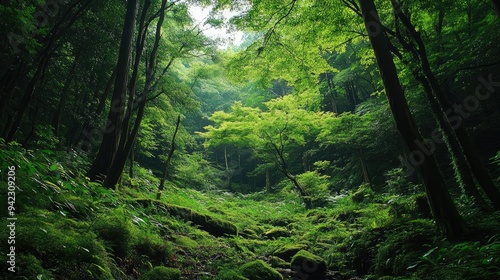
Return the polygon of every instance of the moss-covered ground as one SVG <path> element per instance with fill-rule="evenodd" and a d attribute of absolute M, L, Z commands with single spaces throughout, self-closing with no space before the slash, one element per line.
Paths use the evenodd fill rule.
<path fill-rule="evenodd" d="M 155 199 L 158 180 L 146 170 L 137 167 L 135 178 L 122 177 L 122 185 L 113 190 L 105 189 L 98 183 L 89 182 L 83 174 L 85 163 L 77 155 L 44 151 L 25 151 L 16 146 L 2 151 L 1 197 L 6 198 L 7 185 L 4 171 L 10 162 L 15 162 L 17 183 L 15 209 L 16 224 L 15 233 L 15 274 L 4 269 L 0 273 L 2 279 L 179 279 L 199 279 L 249 279 L 252 265 L 265 263 L 265 269 L 273 269 L 262 273 L 274 279 L 280 274 L 285 279 L 307 279 L 307 273 L 315 274 L 315 262 L 308 262 L 296 256 L 297 252 L 303 255 L 317 257 L 325 262 L 328 270 L 324 279 L 389 279 L 497 279 L 500 274 L 500 254 L 499 213 L 482 214 L 476 211 L 461 212 L 471 226 L 469 236 L 460 241 L 448 242 L 439 234 L 434 224 L 414 203 L 419 196 L 397 196 L 367 191 L 363 195 L 355 191 L 356 200 L 348 193 L 328 197 L 324 207 L 307 210 L 292 188 L 275 189 L 272 193 L 237 194 L 218 190 L 197 191 L 185 186 L 169 184 L 159 201 Z M 0 233 L 0 261 L 6 264 L 11 247 L 7 243 L 9 232 L 3 229 Z M 7 221 L 6 200 L 2 199 L 2 220 Z M 292 259 L 300 260 L 301 271 L 293 270 Z"/>

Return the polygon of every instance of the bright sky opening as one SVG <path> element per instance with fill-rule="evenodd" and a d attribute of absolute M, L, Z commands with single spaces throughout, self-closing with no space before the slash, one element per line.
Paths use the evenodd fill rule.
<path fill-rule="evenodd" d="M 202 30 L 205 36 L 220 41 L 218 44 L 220 48 L 225 49 L 231 46 L 237 46 L 241 44 L 243 40 L 243 32 L 239 31 L 229 30 L 227 27 L 223 26 L 216 28 L 206 23 L 206 22 L 210 15 L 211 7 L 203 7 L 192 5 L 188 9 L 189 13 L 193 20 L 195 25 L 199 26 Z M 224 10 L 222 13 L 224 23 L 228 22 L 230 18 L 238 14 L 237 11 Z"/>

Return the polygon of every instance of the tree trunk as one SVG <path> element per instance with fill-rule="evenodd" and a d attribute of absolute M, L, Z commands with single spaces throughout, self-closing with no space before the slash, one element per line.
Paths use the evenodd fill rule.
<path fill-rule="evenodd" d="M 173 156 L 174 152 L 176 148 L 175 140 L 178 130 L 180 123 L 180 114 L 177 119 L 176 126 L 174 133 L 172 138 L 170 151 L 167 157 L 167 158 L 161 180 L 159 185 L 157 194 L 156 199 L 159 200 L 164 189 L 164 185 L 167 178 L 171 160 Z"/>
<path fill-rule="evenodd" d="M 399 2 L 391 0 L 394 9 L 400 11 L 396 14 L 411 35 L 413 39 L 418 45 L 418 49 L 413 49 L 414 55 L 418 57 L 421 63 L 422 70 L 427 80 L 429 86 L 432 90 L 433 97 L 438 101 L 443 113 L 443 117 L 449 126 L 453 127 L 457 141 L 463 150 L 463 154 L 468 162 L 471 170 L 478 182 L 480 186 L 491 201 L 495 210 L 500 210 L 500 192 L 494 184 L 484 165 L 476 152 L 473 144 L 464 128 L 462 117 L 458 114 L 453 116 L 458 122 L 454 125 L 451 124 L 451 120 L 448 116 L 454 108 L 447 98 L 432 70 L 429 63 L 424 43 L 419 33 L 418 33 L 408 17 L 401 11 Z M 449 141 L 453 141 L 455 139 L 452 134 Z"/>
<path fill-rule="evenodd" d="M 328 88 L 328 93 L 331 99 L 332 112 L 336 114 L 338 114 L 338 108 L 336 100 L 335 91 L 335 87 L 333 84 L 333 83 L 332 79 L 328 73 L 327 72 L 326 77 Z"/>
<path fill-rule="evenodd" d="M 271 181 L 270 176 L 270 170 L 268 170 L 270 169 L 266 170 L 266 191 L 267 193 L 271 193 L 271 186 L 270 179 Z"/>
<path fill-rule="evenodd" d="M 128 100 L 125 114 L 121 131 L 120 141 L 117 149 L 119 151 L 124 149 L 127 139 L 129 135 L 130 122 L 132 117 L 132 113 L 134 101 L 136 94 L 136 90 L 137 82 L 139 75 L 139 68 L 143 52 L 146 36 L 146 31 L 147 27 L 144 26 L 146 22 L 146 17 L 148 13 L 148 10 L 151 4 L 151 0 L 146 0 L 143 6 L 139 23 L 138 33 L 135 45 L 135 55 L 133 64 L 132 68 L 133 68 L 132 74 L 128 86 Z"/>
<path fill-rule="evenodd" d="M 418 156 L 418 168 L 421 173 L 429 202 L 434 218 L 436 222 L 444 232 L 448 238 L 452 239 L 457 238 L 464 234 L 465 230 L 465 225 L 454 204 L 447 190 L 433 154 L 427 156 L 420 151 L 420 147 L 416 143 L 416 141 L 423 143 L 423 139 L 418 130 L 413 120 L 404 95 L 404 90 L 400 84 L 396 69 L 389 47 L 387 39 L 383 32 L 381 23 L 373 0 L 359 0 L 365 26 L 369 36 L 370 42 L 373 48 L 390 106 L 393 115 L 398 129 L 410 151 L 414 155 L 413 159 L 417 162 L 415 156 Z"/>
<path fill-rule="evenodd" d="M 312 207 L 311 199 L 310 198 L 308 194 L 300 183 L 297 179 L 296 177 L 286 170 L 283 170 L 282 172 L 293 184 L 297 190 L 298 190 L 300 195 L 304 202 L 307 209 L 311 209 Z"/>
<path fill-rule="evenodd" d="M 162 4 L 160 9 L 160 17 L 157 24 L 154 44 L 146 68 L 146 79 L 139 103 L 138 107 L 138 111 L 133 128 L 128 138 L 124 147 L 117 152 L 116 158 L 112 163 L 110 170 L 104 183 L 105 187 L 111 188 L 117 184 L 126 164 L 126 160 L 134 143 L 135 143 L 142 119 L 143 119 L 148 95 L 151 90 L 152 82 L 154 78 L 154 70 L 156 66 L 156 61 L 157 53 L 161 37 L 161 27 L 165 18 L 165 9 L 167 0 L 162 0 Z"/>
<path fill-rule="evenodd" d="M 368 184 L 371 184 L 371 182 L 367 166 L 364 153 L 362 147 L 358 148 L 358 155 L 363 176 L 364 182 Z"/>
<path fill-rule="evenodd" d="M 231 173 L 229 168 L 228 159 L 227 150 L 227 146 L 225 146 L 224 149 L 224 155 L 225 165 L 225 169 L 227 184 L 228 189 L 231 190 L 232 186 Z"/>
<path fill-rule="evenodd" d="M 500 0 L 492 0 L 495 11 L 496 12 L 498 17 L 500 17 Z"/>
<path fill-rule="evenodd" d="M 140 0 L 129 0 L 127 3 L 127 8 L 124 26 L 120 46 L 118 61 L 116 68 L 116 73 L 115 84 L 111 100 L 111 104 L 106 124 L 102 141 L 97 154 L 87 175 L 92 181 L 96 181 L 99 177 L 106 176 L 113 162 L 120 139 L 120 129 L 122 125 L 129 71 L 132 47 L 135 30 L 135 24 Z"/>

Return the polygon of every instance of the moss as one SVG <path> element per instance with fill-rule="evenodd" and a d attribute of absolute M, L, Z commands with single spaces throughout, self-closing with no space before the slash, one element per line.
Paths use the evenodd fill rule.
<path fill-rule="evenodd" d="M 326 262 L 322 258 L 311 253 L 305 250 L 301 250 L 293 256 L 290 267 L 294 271 L 302 275 L 306 275 L 308 280 L 322 280 L 325 278 L 327 269 Z"/>
<path fill-rule="evenodd" d="M 286 261 L 291 261 L 292 257 L 301 250 L 306 248 L 308 246 L 304 244 L 288 244 L 286 245 L 281 247 L 277 249 L 273 252 L 273 255 L 278 257 Z"/>
<path fill-rule="evenodd" d="M 247 263 L 242 266 L 240 270 L 242 275 L 250 280 L 281 280 L 283 279 L 282 275 L 266 263 L 261 260 L 258 260 Z"/>
<path fill-rule="evenodd" d="M 251 229 L 247 228 L 245 228 L 238 234 L 241 236 L 250 239 L 258 239 L 259 237 L 259 236 L 256 232 Z"/>
<path fill-rule="evenodd" d="M 281 268 L 286 269 L 290 267 L 290 263 L 276 256 L 272 256 L 269 261 L 271 266 L 277 268 Z"/>
<path fill-rule="evenodd" d="M 172 256 L 172 247 L 167 242 L 163 240 L 157 235 L 146 234 L 142 234 L 141 238 L 136 241 L 133 246 L 133 250 L 135 254 L 136 259 L 133 263 L 137 266 L 142 268 L 141 265 L 147 265 L 148 262 L 154 265 L 159 265 L 163 264 L 167 262 L 169 257 Z"/>
<path fill-rule="evenodd" d="M 143 280 L 179 280 L 181 275 L 181 271 L 179 269 L 166 267 L 162 266 L 158 266 L 153 268 L 143 275 L 140 279 Z"/>
<path fill-rule="evenodd" d="M 352 201 L 358 203 L 363 202 L 363 201 L 365 198 L 365 190 L 360 188 L 354 193 L 353 193 L 351 197 Z"/>
<path fill-rule="evenodd" d="M 113 214 L 100 218 L 97 221 L 93 226 L 94 231 L 96 232 L 98 236 L 108 243 L 110 248 L 115 256 L 122 259 L 126 258 L 130 254 L 133 242 L 134 242 L 134 233 L 133 235 L 134 228 L 132 223 L 122 214 L 113 213 Z"/>
<path fill-rule="evenodd" d="M 221 271 L 220 271 L 216 278 L 216 280 L 248 280 L 248 278 L 242 276 L 239 272 L 232 270 L 223 270 Z"/>
<path fill-rule="evenodd" d="M 90 219 L 93 215 L 96 207 L 92 201 L 87 199 L 82 198 L 70 195 L 65 195 L 61 196 L 53 200 L 53 208 L 59 210 L 63 210 L 68 213 L 71 217 L 79 219 Z"/>
<path fill-rule="evenodd" d="M 177 245 L 190 249 L 194 249 L 200 246 L 199 245 L 196 241 L 195 241 L 186 236 L 180 236 L 176 238 L 176 241 Z"/>
<path fill-rule="evenodd" d="M 275 239 L 279 237 L 288 237 L 291 235 L 289 231 L 290 230 L 288 230 L 284 228 L 274 228 L 264 233 L 265 237 L 271 239 Z"/>
<path fill-rule="evenodd" d="M 16 270 L 15 274 L 17 278 L 22 279 L 22 278 L 29 279 L 37 279 L 37 277 L 41 277 L 41 279 L 54 279 L 53 274 L 49 271 L 43 268 L 41 260 L 37 259 L 34 255 L 29 254 L 27 255 L 18 255 L 16 258 Z M 11 279 L 6 275 L 2 276 L 0 273 L 0 278 L 5 279 Z"/>
<path fill-rule="evenodd" d="M 186 221 L 189 221 L 199 226 L 204 230 L 213 235 L 217 237 L 223 236 L 227 234 L 230 235 L 238 235 L 238 230 L 235 224 L 225 221 L 224 221 L 215 217 L 197 212 L 188 208 L 180 206 L 165 203 L 160 201 L 148 199 L 136 199 L 135 201 L 145 207 L 153 205 L 160 211 L 168 212 L 171 215 L 179 217 Z"/>
<path fill-rule="evenodd" d="M 102 244 L 98 242 L 96 235 L 64 224 L 69 219 L 61 219 L 61 214 L 51 213 L 47 213 L 44 217 L 40 216 L 33 218 L 18 216 L 16 227 L 17 236 L 16 241 L 16 247 L 17 251 L 27 255 L 25 261 L 34 266 L 26 273 L 34 273 L 35 270 L 39 270 L 41 274 L 52 274 L 54 279 L 82 279 L 97 280 L 112 279 L 111 273 L 106 252 Z M 44 270 L 40 270 L 38 263 L 34 258 L 38 260 Z M 77 225 L 72 220 L 70 225 Z"/>

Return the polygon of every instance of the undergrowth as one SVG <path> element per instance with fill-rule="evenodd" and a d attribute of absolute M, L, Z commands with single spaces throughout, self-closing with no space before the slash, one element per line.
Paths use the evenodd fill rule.
<path fill-rule="evenodd" d="M 468 211 L 464 204 L 461 209 L 468 223 L 472 224 L 470 236 L 461 241 L 450 242 L 443 239 L 432 221 L 420 206 L 422 194 L 415 192 L 405 195 L 392 195 L 375 192 L 365 185 L 350 193 L 336 194 L 323 198 L 325 205 L 307 211 L 298 196 L 288 188 L 272 194 L 265 193 L 241 194 L 212 189 L 203 191 L 169 183 L 160 203 L 189 209 L 204 219 L 212 219 L 237 225 L 238 235 L 213 236 L 188 217 L 161 210 L 157 204 L 143 205 L 134 202 L 142 199 L 155 200 L 158 181 L 149 171 L 136 166 L 136 177 L 130 179 L 126 174 L 117 190 L 105 189 L 98 183 L 90 182 L 84 173 L 89 163 L 79 154 L 46 150 L 26 150 L 16 144 L 1 144 L 0 160 L 0 194 L 6 198 L 7 185 L 5 171 L 10 166 L 16 166 L 16 266 L 16 279 L 159 279 L 164 276 L 183 279 L 246 279 L 240 269 L 249 267 L 248 263 L 259 260 L 278 268 L 289 268 L 291 256 L 300 250 L 305 250 L 325 260 L 332 279 L 346 279 L 357 276 L 368 279 L 496 279 L 500 274 L 500 236 L 498 229 L 500 213 L 483 215 L 478 211 Z M 5 263 L 9 252 L 7 231 L 1 231 L 0 239 L 1 262 Z M 4 269 L 0 273 L 1 279 L 14 279 L 11 273 Z M 8 213 L 3 209 L 0 216 L 5 220 Z M 6 201 L 2 198 L 1 207 L 7 209 Z"/>

